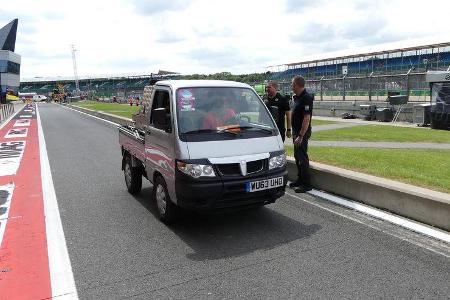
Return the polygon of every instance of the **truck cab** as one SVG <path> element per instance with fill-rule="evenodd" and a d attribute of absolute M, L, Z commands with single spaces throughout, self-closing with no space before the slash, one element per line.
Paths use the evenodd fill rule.
<path fill-rule="evenodd" d="M 142 176 L 154 183 L 153 194 L 156 201 L 160 218 L 165 222 L 174 221 L 178 207 L 196 210 L 208 210 L 267 205 L 284 195 L 287 180 L 286 159 L 283 141 L 269 110 L 264 104 L 253 88 L 246 84 L 227 81 L 170 80 L 157 82 L 151 91 L 148 103 L 144 103 L 140 115 L 134 117 L 136 125 L 119 127 L 119 140 L 122 148 L 123 160 L 122 165 L 128 190 L 132 193 L 140 192 Z"/>

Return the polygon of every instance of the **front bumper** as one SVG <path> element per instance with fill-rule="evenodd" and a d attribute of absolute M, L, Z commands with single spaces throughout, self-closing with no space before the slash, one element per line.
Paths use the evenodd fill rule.
<path fill-rule="evenodd" d="M 201 210 L 219 209 L 270 204 L 284 195 L 287 181 L 287 171 L 285 168 L 274 172 L 268 172 L 254 176 L 241 177 L 231 179 L 218 177 L 213 179 L 193 179 L 179 172 L 176 172 L 175 184 L 177 200 L 177 205 L 186 209 Z M 262 180 L 277 177 L 283 177 L 283 186 L 266 190 L 248 193 L 246 190 L 246 183 L 250 181 Z"/>

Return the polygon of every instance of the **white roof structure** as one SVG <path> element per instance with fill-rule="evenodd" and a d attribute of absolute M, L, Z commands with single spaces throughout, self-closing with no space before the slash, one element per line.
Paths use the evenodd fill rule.
<path fill-rule="evenodd" d="M 192 87 L 225 87 L 246 88 L 252 88 L 248 84 L 237 82 L 232 81 L 216 80 L 163 80 L 156 83 L 157 86 L 169 86 L 173 89 Z"/>
<path fill-rule="evenodd" d="M 377 56 L 410 51 L 417 51 L 429 49 L 445 49 L 446 51 L 450 51 L 450 43 L 448 38 L 444 39 L 428 38 L 430 39 L 420 39 L 408 40 L 390 43 L 385 43 L 371 46 L 359 47 L 337 51 L 305 56 L 301 61 L 277 65 L 268 66 L 267 69 L 276 71 L 277 68 L 287 68 L 299 65 L 306 64 L 347 59 L 365 57 L 373 57 Z"/>

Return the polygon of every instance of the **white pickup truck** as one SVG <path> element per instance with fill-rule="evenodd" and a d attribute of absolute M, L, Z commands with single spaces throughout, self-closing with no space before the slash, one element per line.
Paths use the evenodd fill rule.
<path fill-rule="evenodd" d="M 119 126 L 119 140 L 123 157 L 122 166 L 128 191 L 133 194 L 140 193 L 143 176 L 154 184 L 153 194 L 161 221 L 168 223 L 175 220 L 179 206 L 186 209 L 203 210 L 260 206 L 275 202 L 276 199 L 284 195 L 287 178 L 285 150 L 280 134 L 269 110 L 253 89 L 248 84 L 226 81 L 185 81 L 172 80 L 157 82 L 141 112 L 135 117 L 136 123 L 128 126 Z"/>

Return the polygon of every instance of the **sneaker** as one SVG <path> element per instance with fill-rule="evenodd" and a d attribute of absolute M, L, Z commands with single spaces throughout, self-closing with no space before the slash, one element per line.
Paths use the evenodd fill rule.
<path fill-rule="evenodd" d="M 295 193 L 305 193 L 312 190 L 312 188 L 310 187 L 300 186 L 295 189 Z"/>
<path fill-rule="evenodd" d="M 300 186 L 301 184 L 299 180 L 297 180 L 295 181 L 290 183 L 289 186 L 289 187 L 294 189 L 295 188 L 301 187 Z"/>

